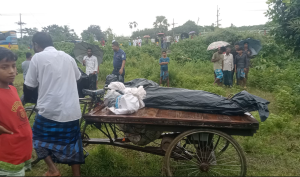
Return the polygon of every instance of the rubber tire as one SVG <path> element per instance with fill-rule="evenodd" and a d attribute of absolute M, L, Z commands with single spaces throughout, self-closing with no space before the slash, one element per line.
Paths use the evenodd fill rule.
<path fill-rule="evenodd" d="M 228 141 L 234 146 L 238 153 L 242 164 L 242 168 L 241 173 L 239 176 L 246 176 L 247 171 L 247 167 L 246 158 L 244 153 L 242 149 L 235 139 L 227 134 L 220 131 L 207 129 L 193 129 L 195 130 L 190 130 L 183 133 L 182 133 L 173 140 L 169 146 L 166 152 L 164 159 L 163 170 L 165 175 L 168 176 L 173 176 L 171 171 L 170 168 L 170 158 L 172 151 L 181 139 L 189 135 L 197 133 L 212 133 L 223 137 Z"/>

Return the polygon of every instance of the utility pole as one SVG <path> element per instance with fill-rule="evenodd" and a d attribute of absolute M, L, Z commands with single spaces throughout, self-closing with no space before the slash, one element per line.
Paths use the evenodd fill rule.
<path fill-rule="evenodd" d="M 174 17 L 173 20 L 173 24 L 172 22 L 173 28 L 172 27 L 173 35 L 173 39 L 175 36 L 174 32 L 174 28 L 175 24 L 178 24 L 176 23 L 174 23 Z"/>
<path fill-rule="evenodd" d="M 217 19 L 216 24 L 217 22 L 217 26 L 218 28 L 221 24 L 218 23 L 222 20 L 220 18 L 219 20 L 220 14 L 220 7 L 219 9 L 217 5 Z"/>
<path fill-rule="evenodd" d="M 22 32 L 23 34 L 22 25 L 24 25 L 27 23 L 22 22 L 21 15 L 20 13 L 20 21 L 15 23 L 18 24 L 20 27 L 21 39 L 22 37 Z"/>

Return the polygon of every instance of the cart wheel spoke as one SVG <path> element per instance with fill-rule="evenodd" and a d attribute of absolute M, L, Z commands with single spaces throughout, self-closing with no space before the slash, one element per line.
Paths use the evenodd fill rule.
<path fill-rule="evenodd" d="M 246 160 L 243 152 L 241 148 L 235 140 L 230 136 L 222 132 L 214 130 L 192 130 L 183 133 L 176 137 L 170 145 L 166 153 L 164 160 L 164 166 L 165 172 L 167 176 L 246 176 Z"/>

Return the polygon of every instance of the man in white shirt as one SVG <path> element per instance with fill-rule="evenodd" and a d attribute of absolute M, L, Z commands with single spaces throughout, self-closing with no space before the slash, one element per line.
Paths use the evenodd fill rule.
<path fill-rule="evenodd" d="M 142 39 L 140 37 L 138 40 L 139 47 L 141 47 L 142 43 Z"/>
<path fill-rule="evenodd" d="M 233 85 L 233 78 L 234 62 L 233 55 L 231 53 L 231 48 L 229 47 L 227 47 L 226 52 L 224 55 L 223 66 L 223 72 L 224 84 L 225 86 L 229 86 L 229 87 Z"/>
<path fill-rule="evenodd" d="M 38 95 L 37 108 L 39 111 L 35 118 L 35 122 L 33 126 L 33 146 L 35 149 L 39 159 L 44 159 L 48 167 L 48 170 L 44 176 L 59 176 L 60 173 L 54 164 L 52 158 L 58 163 L 70 164 L 72 167 L 73 176 L 80 176 L 80 164 L 84 164 L 84 157 L 82 143 L 80 133 L 79 119 L 81 118 L 81 112 L 76 81 L 80 79 L 81 75 L 74 59 L 69 55 L 62 51 L 58 51 L 53 47 L 53 43 L 50 35 L 43 32 L 37 32 L 33 37 L 32 42 L 33 42 L 35 54 L 32 59 L 25 79 L 25 85 L 31 88 L 35 88 L 38 87 Z"/>
<path fill-rule="evenodd" d="M 98 77 L 99 67 L 97 57 L 96 58 L 93 54 L 92 56 L 92 49 L 90 48 L 88 48 L 87 52 L 87 56 L 84 56 L 83 61 L 83 65 L 86 66 L 86 74 L 88 75 L 92 74 L 96 74 L 97 78 L 96 84 L 96 88 L 97 88 L 98 82 Z"/>

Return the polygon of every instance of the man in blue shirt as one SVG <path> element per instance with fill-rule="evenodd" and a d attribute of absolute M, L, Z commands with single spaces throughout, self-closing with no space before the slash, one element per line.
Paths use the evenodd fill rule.
<path fill-rule="evenodd" d="M 113 74 L 118 76 L 120 82 L 124 82 L 125 70 L 126 54 L 121 48 L 120 50 L 119 43 L 117 41 L 113 41 L 112 46 L 112 50 L 113 48 L 114 54 L 113 63 L 114 69 L 112 73 Z"/>
<path fill-rule="evenodd" d="M 168 65 L 170 61 L 169 57 L 167 57 L 167 53 L 168 52 L 164 51 L 162 53 L 162 58 L 160 58 L 159 63 L 160 67 L 161 65 L 160 81 L 160 86 L 162 83 L 162 81 L 167 81 L 167 85 L 169 88 L 169 78 Z"/>

